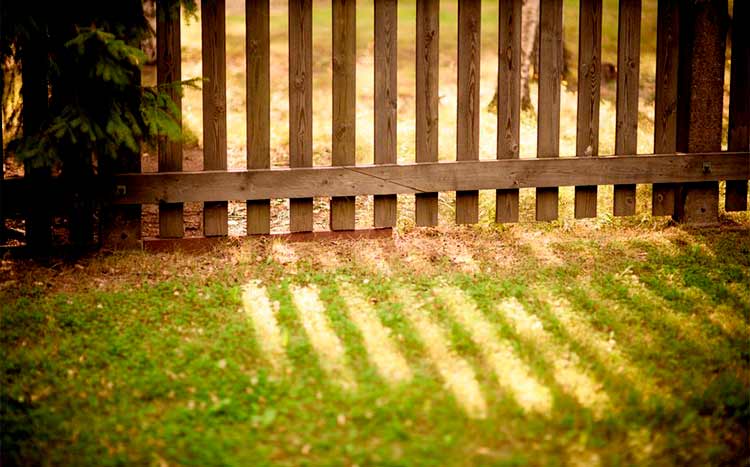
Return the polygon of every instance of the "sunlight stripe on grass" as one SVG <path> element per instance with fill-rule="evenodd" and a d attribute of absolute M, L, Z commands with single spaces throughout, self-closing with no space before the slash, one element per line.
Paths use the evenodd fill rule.
<path fill-rule="evenodd" d="M 485 317 L 475 304 L 460 288 L 448 286 L 435 289 L 434 293 L 445 306 L 446 310 L 458 323 L 468 331 L 472 339 L 477 345 L 486 364 L 491 367 L 495 374 L 501 387 L 512 394 L 517 402 L 524 410 L 549 416 L 552 406 L 552 396 L 550 390 L 532 376 L 527 365 L 518 357 L 511 346 L 497 337 L 493 324 Z"/>
<path fill-rule="evenodd" d="M 451 391 L 457 402 L 471 418 L 485 418 L 487 414 L 487 405 L 472 367 L 466 360 L 458 356 L 450 347 L 450 338 L 428 313 L 423 309 L 423 305 L 412 291 L 398 289 L 397 294 L 398 301 L 403 304 L 403 312 L 420 339 L 429 358 L 442 377 L 447 388 Z"/>
<path fill-rule="evenodd" d="M 323 304 L 320 300 L 317 288 L 312 285 L 304 287 L 291 287 L 292 298 L 300 319 L 312 346 L 318 355 L 321 366 L 328 375 L 346 389 L 353 389 L 357 386 L 355 380 L 346 363 L 345 349 L 341 341 L 328 322 Z"/>
<path fill-rule="evenodd" d="M 578 368 L 579 356 L 567 346 L 557 345 L 554 341 L 554 336 L 544 329 L 542 322 L 535 316 L 528 313 L 516 298 L 504 299 L 496 308 L 521 337 L 528 341 L 552 366 L 555 380 L 560 384 L 565 391 L 573 396 L 582 407 L 590 408 L 596 417 L 601 417 L 605 411 L 611 407 L 609 398 L 602 388 L 591 376 Z"/>
<path fill-rule="evenodd" d="M 271 364 L 275 372 L 280 373 L 287 367 L 287 361 L 280 329 L 274 313 L 274 308 L 269 301 L 265 287 L 261 286 L 259 281 L 252 281 L 242 286 L 242 299 L 244 312 L 252 319 L 256 334 L 258 343 L 263 353 Z"/>
<path fill-rule="evenodd" d="M 370 359 L 377 369 L 381 377 L 390 383 L 397 383 L 406 381 L 412 378 L 412 373 L 407 362 L 391 339 L 390 330 L 381 323 L 374 308 L 356 289 L 353 285 L 346 283 L 339 285 L 340 296 L 345 301 L 349 317 L 359 330 L 363 338 L 364 344 Z"/>

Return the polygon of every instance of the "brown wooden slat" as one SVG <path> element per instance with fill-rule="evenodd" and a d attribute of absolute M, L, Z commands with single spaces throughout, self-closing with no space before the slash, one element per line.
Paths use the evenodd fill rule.
<path fill-rule="evenodd" d="M 599 150 L 599 121 L 601 65 L 602 0 L 580 0 L 579 35 L 578 90 L 576 154 L 580 157 L 597 157 Z M 575 219 L 597 217 L 597 186 L 580 186 L 575 188 Z"/>
<path fill-rule="evenodd" d="M 439 0 L 417 0 L 416 75 L 416 162 L 433 162 L 438 160 L 438 108 L 439 30 Z M 417 226 L 433 226 L 438 224 L 438 193 L 421 193 L 416 196 L 415 214 Z"/>
<path fill-rule="evenodd" d="M 655 153 L 670 153 L 676 151 L 677 125 L 678 71 L 679 53 L 679 0 L 660 0 L 658 4 L 657 33 L 656 80 L 655 101 L 654 148 Z M 676 187 L 671 184 L 654 184 L 652 194 L 652 215 L 657 216 L 674 215 Z"/>
<path fill-rule="evenodd" d="M 481 50 L 480 46 L 481 0 L 463 0 L 458 3 L 458 62 L 457 79 L 458 83 L 457 106 L 457 135 L 456 160 L 479 160 L 479 120 L 480 104 L 479 100 L 480 60 Z M 478 192 L 474 191 L 456 192 L 456 224 L 472 224 L 478 222 Z"/>
<path fill-rule="evenodd" d="M 638 101 L 639 79 L 641 0 L 620 0 L 618 22 L 618 63 L 615 154 L 632 154 L 637 152 Z M 614 186 L 614 207 L 613 211 L 615 216 L 635 215 L 635 204 L 636 189 L 635 185 L 630 184 L 626 186 Z"/>
<path fill-rule="evenodd" d="M 333 0 L 332 10 L 333 54 L 333 115 L 332 160 L 333 165 L 356 165 L 356 159 L 356 32 L 356 2 L 352 0 Z M 355 199 L 351 197 L 333 197 L 330 203 L 330 230 L 353 230 L 355 226 Z"/>
<path fill-rule="evenodd" d="M 166 2 L 160 2 L 157 6 L 157 24 L 156 29 L 157 43 L 157 83 L 163 84 L 181 81 L 180 4 L 177 0 Z M 159 209 L 159 236 L 163 238 L 179 238 L 184 235 L 183 206 L 180 202 L 175 204 L 160 204 Z M 162 137 L 159 141 L 158 154 L 158 171 L 163 172 L 170 172 L 181 171 L 183 158 L 182 145 L 180 141 L 168 141 Z M 181 112 L 181 94 L 178 88 L 172 87 L 165 90 Z"/>
<path fill-rule="evenodd" d="M 746 151 L 750 149 L 750 34 L 748 26 L 750 22 L 750 1 L 735 0 L 733 11 L 732 46 L 732 55 L 730 89 L 729 120 L 728 147 L 729 151 Z M 729 180 L 726 184 L 725 210 L 730 211 L 744 211 L 748 209 L 748 180 Z"/>
<path fill-rule="evenodd" d="M 397 0 L 377 0 L 375 4 L 375 16 L 374 20 L 375 34 L 375 43 L 374 48 L 375 58 L 374 123 L 374 158 L 376 164 L 397 163 L 397 8 Z M 374 197 L 374 224 L 375 228 L 395 226 L 397 221 L 397 195 L 382 195 Z"/>
<path fill-rule="evenodd" d="M 290 147 L 290 167 L 312 167 L 312 0 L 289 0 L 289 63 Z M 290 199 L 290 230 L 294 232 L 313 231 L 313 201 L 311 197 L 296 199 Z"/>
<path fill-rule="evenodd" d="M 226 94 L 226 73 L 225 0 L 201 0 L 202 59 L 203 75 L 208 80 L 203 83 L 203 136 L 204 170 L 225 170 L 227 166 Z M 204 204 L 204 236 L 220 236 L 228 234 L 228 214 L 226 201 L 218 201 Z"/>
<path fill-rule="evenodd" d="M 515 159 L 422 163 L 402 165 L 367 165 L 347 167 L 324 167 L 239 171 L 191 172 L 135 174 L 118 176 L 114 183 L 123 187 L 126 193 L 113 201 L 120 204 L 143 204 L 165 202 L 210 201 L 224 199 L 263 199 L 275 197 L 285 198 L 424 193 L 428 192 L 589 185 L 673 182 L 677 183 L 720 180 L 736 177 L 747 178 L 750 173 L 750 152 L 740 153 L 706 153 L 638 156 L 602 156 L 594 158 L 555 158 Z"/>
<path fill-rule="evenodd" d="M 498 113 L 497 146 L 497 159 L 513 159 L 519 157 L 520 145 L 520 67 L 522 0 L 500 1 L 499 9 L 498 78 L 498 88 L 497 109 Z M 519 189 L 496 190 L 496 222 L 517 222 L 519 217 Z"/>
<path fill-rule="evenodd" d="M 562 0 L 546 0 L 540 2 L 539 86 L 538 97 L 538 132 L 537 157 L 543 158 L 554 157 L 559 157 L 560 100 L 560 88 L 563 59 L 562 54 Z M 536 219 L 542 221 L 558 219 L 558 188 L 537 188 L 536 193 Z"/>
<path fill-rule="evenodd" d="M 270 41 L 269 18 L 269 0 L 246 0 L 246 43 L 247 135 L 247 168 L 252 169 L 270 168 Z M 270 232 L 270 200 L 247 200 L 247 234 L 266 234 Z"/>

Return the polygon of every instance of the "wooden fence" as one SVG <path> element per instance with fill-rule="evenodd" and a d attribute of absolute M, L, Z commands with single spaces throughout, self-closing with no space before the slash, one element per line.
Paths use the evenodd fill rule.
<path fill-rule="evenodd" d="M 203 202 L 204 237 L 227 236 L 227 201 L 247 201 L 247 234 L 270 233 L 270 199 L 289 198 L 290 232 L 313 232 L 313 197 L 330 197 L 330 230 L 355 229 L 355 196 L 374 195 L 373 228 L 389 228 L 397 223 L 397 194 L 415 194 L 416 225 L 430 226 L 438 223 L 438 192 L 456 191 L 456 223 L 478 222 L 478 190 L 496 190 L 496 222 L 516 222 L 519 217 L 519 188 L 536 188 L 536 220 L 546 221 L 558 219 L 558 186 L 575 186 L 575 218 L 597 216 L 597 185 L 614 185 L 613 214 L 619 216 L 635 215 L 635 184 L 653 184 L 653 215 L 673 215 L 687 222 L 714 222 L 718 213 L 718 180 L 727 180 L 725 206 L 728 211 L 747 210 L 747 181 L 750 177 L 750 50 L 747 27 L 733 28 L 729 122 L 729 152 L 721 152 L 725 38 L 712 30 L 710 13 L 677 0 L 659 0 L 658 13 L 654 150 L 660 155 L 637 155 L 637 144 L 641 0 L 619 0 L 615 156 L 599 156 L 602 0 L 580 0 L 576 157 L 559 157 L 563 0 L 541 0 L 540 19 L 537 159 L 519 158 L 521 31 L 521 0 L 499 0 L 497 160 L 479 160 L 479 88 L 481 1 L 460 0 L 458 14 L 457 161 L 438 163 L 438 70 L 439 0 L 417 0 L 416 75 L 416 161 L 398 164 L 396 138 L 397 112 L 397 0 L 375 0 L 374 165 L 355 165 L 355 63 L 356 9 L 354 0 L 333 0 L 333 97 L 332 166 L 313 167 L 312 134 L 312 0 L 289 0 L 289 168 L 270 168 L 269 0 L 247 0 L 247 170 L 227 170 L 225 15 L 224 0 L 201 0 L 203 87 L 203 172 L 183 172 L 181 144 L 168 142 L 159 147 L 159 172 L 117 175 L 110 201 L 117 205 L 159 204 L 159 237 L 179 238 L 184 236 L 183 202 Z M 158 82 L 165 83 L 180 79 L 180 20 L 178 8 L 158 15 Z M 749 2 L 734 1 L 734 24 L 750 24 Z M 19 184 L 11 198 L 24 188 Z"/>

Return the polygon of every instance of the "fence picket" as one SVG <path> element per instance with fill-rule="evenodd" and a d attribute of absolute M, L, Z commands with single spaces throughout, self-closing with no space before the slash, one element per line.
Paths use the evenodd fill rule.
<path fill-rule="evenodd" d="M 498 71 L 497 122 L 497 159 L 519 158 L 520 142 L 520 68 L 522 0 L 500 1 L 499 11 Z M 519 215 L 519 189 L 509 189 L 507 190 L 496 190 L 496 222 L 517 222 Z"/>
<path fill-rule="evenodd" d="M 416 77 L 416 162 L 433 162 L 438 160 L 438 108 L 439 104 L 438 87 L 439 52 L 439 0 L 417 0 Z M 417 226 L 433 226 L 438 224 L 438 193 L 417 193 L 416 198 L 415 215 Z"/>
<path fill-rule="evenodd" d="M 179 1 L 170 1 L 157 4 L 157 24 L 156 28 L 157 42 L 157 83 L 166 84 L 181 80 L 181 46 L 180 23 L 180 6 Z M 162 202 L 159 207 L 159 236 L 163 238 L 179 238 L 184 236 L 183 207 L 182 203 L 167 204 Z M 181 141 L 168 141 L 164 138 L 160 138 L 158 150 L 158 171 L 163 172 L 181 171 L 183 154 Z M 172 87 L 166 90 L 179 110 L 181 108 L 181 94 L 178 88 Z"/>
<path fill-rule="evenodd" d="M 246 0 L 246 40 L 247 144 L 247 169 L 265 169 L 270 167 L 270 41 L 269 18 L 269 0 Z M 270 234 L 270 200 L 247 200 L 247 234 Z"/>
<path fill-rule="evenodd" d="M 747 26 L 750 22 L 750 4 L 746 1 L 735 0 L 733 10 L 732 46 L 731 53 L 731 69 L 729 119 L 728 151 L 750 151 L 750 34 Z M 725 210 L 730 211 L 744 211 L 748 209 L 748 180 L 729 180 L 726 184 Z"/>
<path fill-rule="evenodd" d="M 377 0 L 374 5 L 375 13 L 374 23 L 375 31 L 375 42 L 374 49 L 375 57 L 374 126 L 374 154 L 375 164 L 390 164 L 397 163 L 397 5 L 397 0 Z M 376 195 L 374 199 L 374 227 L 378 228 L 395 226 L 397 219 L 397 195 Z"/>
<path fill-rule="evenodd" d="M 537 157 L 559 157 L 560 103 L 560 94 L 561 74 L 563 61 L 562 52 L 562 0 L 550 0 L 540 2 L 539 84 L 538 99 L 538 132 Z M 536 219 L 541 221 L 554 220 L 558 218 L 558 188 L 536 188 Z"/>
<path fill-rule="evenodd" d="M 356 165 L 356 143 L 355 139 L 356 129 L 356 2 L 352 0 L 333 0 L 332 10 L 333 54 L 333 118 L 332 161 L 333 165 Z M 355 197 L 333 197 L 330 203 L 330 230 L 353 230 L 355 226 Z"/>
<path fill-rule="evenodd" d="M 639 85 L 641 0 L 620 0 L 618 22 L 618 62 L 616 120 L 615 154 L 637 154 L 638 99 Z M 632 184 L 614 186 L 614 216 L 620 216 L 635 215 L 635 206 L 636 186 Z"/>
<path fill-rule="evenodd" d="M 580 0 L 578 83 L 577 130 L 576 143 L 576 156 L 581 157 L 598 157 L 601 60 L 602 0 Z M 597 185 L 592 186 L 579 186 L 575 188 L 575 219 L 597 217 Z"/>
<path fill-rule="evenodd" d="M 677 129 L 678 64 L 679 54 L 679 0 L 660 0 L 658 4 L 657 21 L 657 43 L 654 136 L 654 153 L 672 153 L 676 151 Z M 672 184 L 654 184 L 652 192 L 652 215 L 657 216 L 674 215 L 676 186 Z"/>
<path fill-rule="evenodd" d="M 290 148 L 290 167 L 312 167 L 312 0 L 290 0 L 289 5 L 289 82 L 290 130 L 289 134 Z M 313 198 L 295 198 L 290 200 L 290 232 L 304 232 L 313 230 Z"/>
<path fill-rule="evenodd" d="M 226 93 L 226 49 L 225 26 L 225 0 L 201 0 L 202 56 L 203 76 L 208 79 L 203 84 L 203 124 L 204 170 L 227 170 Z M 228 206 L 226 201 L 204 202 L 204 236 L 223 236 L 228 234 Z"/>

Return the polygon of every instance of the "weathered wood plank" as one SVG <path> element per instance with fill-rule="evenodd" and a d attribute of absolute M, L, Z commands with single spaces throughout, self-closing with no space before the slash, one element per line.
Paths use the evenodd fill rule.
<path fill-rule="evenodd" d="M 750 174 L 750 152 L 738 153 L 709 153 L 633 156 L 602 156 L 594 158 L 556 158 L 514 159 L 421 163 L 401 165 L 366 165 L 346 167 L 324 167 L 235 171 L 156 173 L 121 175 L 115 179 L 116 184 L 125 187 L 125 194 L 114 199 L 118 204 L 145 204 L 163 202 L 213 201 L 223 199 L 255 199 L 400 194 L 418 194 L 431 192 L 566 186 L 672 182 L 676 183 L 745 178 Z"/>
<path fill-rule="evenodd" d="M 416 162 L 433 162 L 438 160 L 438 136 L 439 132 L 438 117 L 439 98 L 438 94 L 439 44 L 439 0 L 417 0 L 416 75 Z M 438 224 L 438 193 L 421 193 L 416 196 L 415 214 L 417 226 L 433 226 Z"/>
<path fill-rule="evenodd" d="M 397 162 L 397 52 L 397 0 L 377 0 L 374 5 L 375 13 L 374 23 L 375 31 L 375 43 L 374 47 L 375 59 L 374 66 L 375 70 L 374 111 L 375 115 L 374 130 L 374 158 L 376 164 L 391 164 Z M 374 198 L 374 227 L 395 227 L 397 220 L 397 195 L 379 195 Z"/>
<path fill-rule="evenodd" d="M 729 120 L 728 147 L 729 151 L 748 151 L 750 147 L 750 28 L 746 25 L 750 24 L 750 2 L 735 0 L 733 10 L 732 47 L 731 51 L 732 55 L 730 89 Z M 748 180 L 728 180 L 726 186 L 725 210 L 730 211 L 744 211 L 748 209 Z"/>
<path fill-rule="evenodd" d="M 670 153 L 676 151 L 677 131 L 678 64 L 679 60 L 679 0 L 660 0 L 658 4 L 655 106 L 654 149 L 655 153 Z M 654 184 L 652 192 L 652 212 L 653 216 L 674 215 L 676 186 L 669 184 Z"/>
<path fill-rule="evenodd" d="M 599 152 L 599 115 L 601 71 L 601 39 L 602 17 L 602 0 L 580 0 L 579 35 L 578 90 L 576 155 L 580 157 L 597 157 Z M 575 219 L 597 217 L 597 186 L 580 186 L 575 188 Z"/>
<path fill-rule="evenodd" d="M 638 101 L 639 83 L 641 0 L 620 0 L 618 22 L 618 58 L 615 154 L 632 154 L 637 152 Z M 636 186 L 631 184 L 626 186 L 614 186 L 614 206 L 613 211 L 615 216 L 635 215 L 636 195 Z"/>
<path fill-rule="evenodd" d="M 269 18 L 269 0 L 246 0 L 246 80 L 247 104 L 246 108 L 247 122 L 247 168 L 252 169 L 270 168 L 270 41 Z M 270 232 L 270 200 L 248 200 L 247 205 L 247 234 L 266 234 Z"/>
<path fill-rule="evenodd" d="M 356 165 L 356 143 L 355 139 L 356 129 L 356 2 L 352 0 L 333 0 L 332 10 L 333 60 L 333 110 L 332 165 Z M 355 226 L 355 199 L 351 197 L 333 197 L 330 202 L 330 230 L 353 230 Z"/>
<path fill-rule="evenodd" d="M 290 167 L 312 167 L 312 0 L 289 0 L 289 64 L 290 148 Z M 290 199 L 290 230 L 294 232 L 313 231 L 313 198 L 306 197 L 298 199 Z"/>
<path fill-rule="evenodd" d="M 497 159 L 513 159 L 519 157 L 520 147 L 520 80 L 522 0 L 500 1 L 499 11 L 498 73 L 497 124 Z M 519 193 L 517 189 L 496 190 L 496 222 L 517 222 L 519 217 Z"/>
<path fill-rule="evenodd" d="M 479 115 L 480 111 L 479 92 L 481 47 L 480 49 L 481 0 L 463 0 L 458 3 L 458 55 L 457 62 L 458 66 L 457 75 L 458 86 L 457 101 L 457 137 L 456 160 L 479 160 Z M 474 191 L 456 192 L 456 224 L 472 224 L 478 222 L 478 192 Z"/>
<path fill-rule="evenodd" d="M 537 157 L 547 158 L 552 157 L 559 157 L 560 99 L 561 74 L 563 65 L 562 48 L 562 0 L 549 0 L 540 2 L 539 80 L 538 103 L 538 110 Z M 537 188 L 536 193 L 536 219 L 541 221 L 558 219 L 558 188 Z"/>
<path fill-rule="evenodd" d="M 204 170 L 225 170 L 227 166 L 226 94 L 226 61 L 225 12 L 225 0 L 201 0 L 202 62 L 203 76 L 208 79 L 203 84 L 203 136 Z M 226 201 L 218 201 L 204 204 L 204 236 L 220 236 L 228 234 L 228 214 Z"/>
<path fill-rule="evenodd" d="M 172 83 L 181 80 L 181 46 L 180 23 L 180 3 L 176 0 L 165 2 L 160 2 L 157 6 L 156 43 L 157 47 L 157 83 L 162 84 Z M 160 204 L 159 209 L 159 236 L 163 238 L 179 238 L 184 236 L 183 204 Z M 181 171 L 183 158 L 182 145 L 180 141 L 169 141 L 165 138 L 160 138 L 158 148 L 158 170 L 162 172 L 170 172 Z M 181 94 L 179 89 L 175 87 L 170 87 L 167 92 L 181 113 Z"/>

